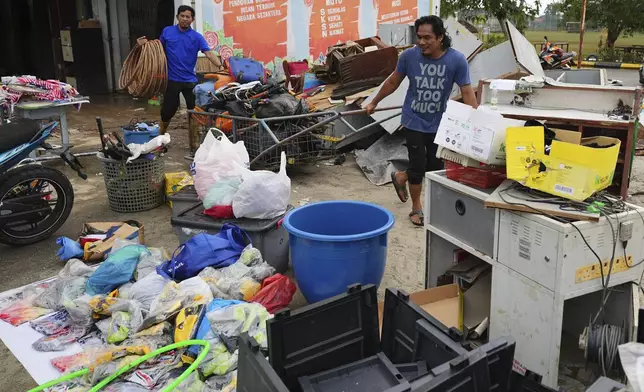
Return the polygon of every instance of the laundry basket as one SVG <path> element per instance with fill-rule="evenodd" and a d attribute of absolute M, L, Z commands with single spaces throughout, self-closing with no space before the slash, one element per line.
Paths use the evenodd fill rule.
<path fill-rule="evenodd" d="M 134 160 L 129 163 L 108 158 L 99 152 L 97 156 L 103 166 L 103 173 L 110 209 L 116 212 L 129 213 L 144 211 L 156 208 L 164 203 L 164 159 L 156 156 L 153 160 L 142 158 Z"/>

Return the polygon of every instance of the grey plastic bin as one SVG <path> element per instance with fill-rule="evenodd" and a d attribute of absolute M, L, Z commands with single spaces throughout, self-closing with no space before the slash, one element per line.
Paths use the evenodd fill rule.
<path fill-rule="evenodd" d="M 195 201 L 190 201 L 190 195 L 195 189 L 190 187 L 184 189 L 169 198 L 173 203 L 173 215 L 171 223 L 180 243 L 184 243 L 195 235 L 202 233 L 217 234 L 225 223 L 235 224 L 242 229 L 249 235 L 254 247 L 260 250 L 265 261 L 275 268 L 277 272 L 282 273 L 288 269 L 289 261 L 288 233 L 282 225 L 284 215 L 270 220 L 242 219 L 215 219 L 204 214 L 203 206 L 194 193 Z M 294 207 L 289 206 L 288 212 Z"/>

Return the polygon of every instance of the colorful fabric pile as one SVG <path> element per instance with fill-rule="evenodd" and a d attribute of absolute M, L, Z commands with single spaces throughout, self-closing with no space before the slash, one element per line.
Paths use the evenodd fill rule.
<path fill-rule="evenodd" d="M 1 77 L 0 85 L 0 104 L 8 113 L 10 108 L 22 102 L 33 100 L 38 101 L 45 101 L 54 103 L 70 102 L 79 98 L 79 94 L 77 90 L 69 84 L 61 82 L 57 80 L 42 80 L 33 76 L 26 75 L 22 76 Z"/>

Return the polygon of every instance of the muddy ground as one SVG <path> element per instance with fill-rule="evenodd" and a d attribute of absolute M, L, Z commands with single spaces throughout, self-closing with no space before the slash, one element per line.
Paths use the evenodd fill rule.
<path fill-rule="evenodd" d="M 374 202 L 392 211 L 397 219 L 389 238 L 388 260 L 382 288 L 395 287 L 411 292 L 423 288 L 425 268 L 424 257 L 424 229 L 413 227 L 408 220 L 410 205 L 403 205 L 396 197 L 391 186 L 374 186 L 363 175 L 352 156 L 348 154 L 348 159 L 343 165 L 337 166 L 321 163 L 300 168 L 289 173 L 292 180 L 292 204 L 297 206 L 303 203 L 335 199 L 350 199 Z M 86 181 L 80 179 L 68 168 L 57 162 L 51 163 L 65 172 L 73 182 L 76 198 L 72 214 L 56 236 L 33 246 L 17 248 L 0 245 L 0 292 L 55 275 L 64 265 L 56 257 L 57 247 L 54 240 L 58 236 L 77 237 L 84 223 L 90 221 L 113 221 L 134 219 L 145 223 L 145 244 L 155 247 L 164 247 L 171 252 L 179 244 L 170 224 L 171 210 L 165 206 L 146 212 L 126 215 L 113 212 L 109 210 L 100 164 L 95 157 L 85 157 L 80 160 L 86 167 L 88 177 Z M 84 106 L 80 112 L 71 114 L 69 120 L 75 152 L 95 151 L 99 143 L 95 120 L 95 116 L 102 116 L 106 131 L 110 132 L 134 118 L 141 120 L 157 120 L 159 108 L 124 96 L 92 97 L 92 104 Z M 0 391 L 25 391 L 37 385 L 4 345 L 0 343 L 0 367 L 4 370 L 0 375 Z M 184 158 L 188 150 L 186 125 L 187 120 L 184 114 L 174 119 L 170 127 L 173 143 L 166 160 L 166 172 L 186 170 L 188 165 Z M 635 177 L 631 187 L 632 193 L 641 194 L 634 196 L 633 201 L 644 201 L 644 183 L 638 181 L 644 171 L 644 159 L 638 157 L 635 164 Z M 617 72 L 609 77 L 631 80 L 637 78 L 631 73 Z M 304 300 L 300 297 L 294 300 L 300 305 Z"/>

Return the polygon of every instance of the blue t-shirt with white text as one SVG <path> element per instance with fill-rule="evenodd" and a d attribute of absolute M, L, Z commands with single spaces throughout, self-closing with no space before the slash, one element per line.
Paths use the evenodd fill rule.
<path fill-rule="evenodd" d="M 463 54 L 450 47 L 438 60 L 424 55 L 419 47 L 414 47 L 404 51 L 399 58 L 396 72 L 409 79 L 409 86 L 403 107 L 401 124 L 408 129 L 428 133 L 436 133 L 455 82 L 459 86 L 470 85 L 469 70 L 467 60 Z"/>
<path fill-rule="evenodd" d="M 168 72 L 168 79 L 176 82 L 193 83 L 198 81 L 195 72 L 197 60 L 198 52 L 209 52 L 210 48 L 203 36 L 199 33 L 191 28 L 185 31 L 181 31 L 178 25 L 165 27 L 159 39 L 164 47 L 167 60 Z"/>

